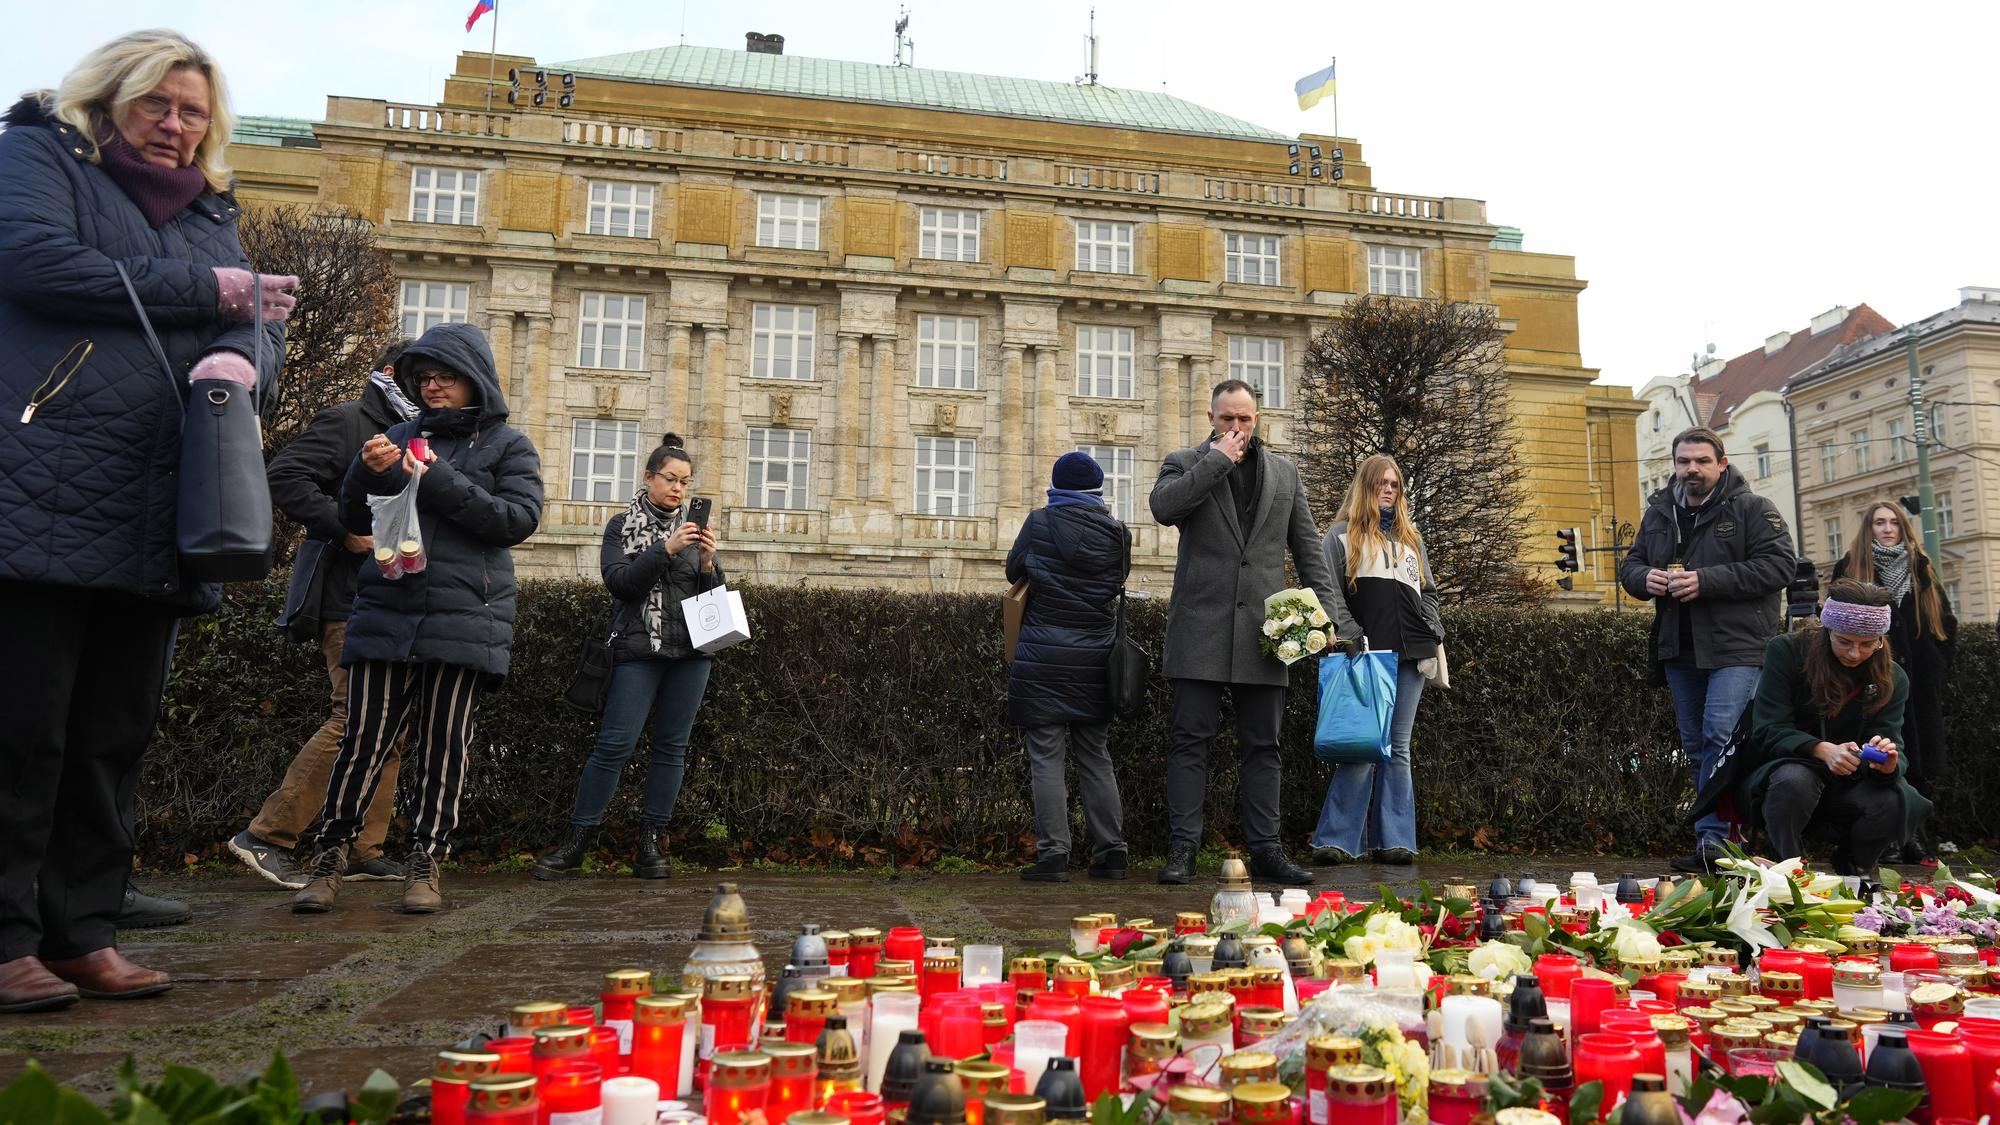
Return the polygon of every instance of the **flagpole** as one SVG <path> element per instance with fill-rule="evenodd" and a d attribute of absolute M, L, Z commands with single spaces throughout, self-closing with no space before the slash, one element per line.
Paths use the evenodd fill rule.
<path fill-rule="evenodd" d="M 1334 88 L 1332 100 L 1334 125 L 1333 132 L 1336 142 L 1340 136 L 1338 105 L 1338 83 L 1337 56 L 1330 56 L 1330 65 L 1333 71 L 1334 83 Z"/>
<path fill-rule="evenodd" d="M 495 62 L 497 51 L 498 2 L 490 11 L 493 16 L 489 46 L 489 77 L 486 95 L 486 111 L 491 114 L 493 104 L 493 91 L 495 80 Z"/>

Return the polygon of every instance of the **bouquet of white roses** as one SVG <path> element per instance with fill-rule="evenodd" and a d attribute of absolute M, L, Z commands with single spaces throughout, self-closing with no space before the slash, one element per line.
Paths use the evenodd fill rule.
<path fill-rule="evenodd" d="M 1289 665 L 1307 655 L 1316 655 L 1327 647 L 1333 636 L 1329 619 L 1312 589 L 1288 588 L 1265 599 L 1265 619 L 1261 629 L 1260 650 Z"/>

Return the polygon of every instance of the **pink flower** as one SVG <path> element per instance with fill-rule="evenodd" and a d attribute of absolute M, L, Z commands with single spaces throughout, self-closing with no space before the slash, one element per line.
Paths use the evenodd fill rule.
<path fill-rule="evenodd" d="M 1684 1125 L 1747 1125 L 1749 1118 L 1747 1107 L 1734 1096 L 1723 1090 L 1716 1090 L 1697 1116 L 1689 1118 L 1684 1109 L 1681 1114 Z"/>

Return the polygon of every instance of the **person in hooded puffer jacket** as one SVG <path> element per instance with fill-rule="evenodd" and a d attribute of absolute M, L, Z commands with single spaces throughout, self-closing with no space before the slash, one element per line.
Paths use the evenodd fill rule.
<path fill-rule="evenodd" d="M 1115 634 L 1116 601 L 1129 569 L 1129 532 L 1108 510 L 1102 492 L 1103 470 L 1086 452 L 1065 453 L 1053 466 L 1047 506 L 1028 514 L 1006 559 L 1005 572 L 1009 583 L 1028 580 L 1029 592 L 1008 681 L 1008 718 L 1021 728 L 1029 759 L 1037 838 L 1037 861 L 1020 873 L 1026 881 L 1067 882 L 1070 877 L 1070 818 L 1064 776 L 1065 751 L 1075 758 L 1081 783 L 1083 811 L 1094 845 L 1088 874 L 1095 879 L 1126 879 L 1129 855 L 1122 834 L 1122 805 L 1108 749 L 1111 712 L 1108 665 Z"/>
<path fill-rule="evenodd" d="M 544 501 L 538 454 L 528 437 L 511 426 L 493 355 L 482 332 L 465 323 L 434 326 L 403 354 L 403 364 L 422 397 L 422 414 L 366 441 L 340 490 L 343 518 L 354 535 L 372 532 L 370 496 L 393 496 L 418 477 L 417 503 L 426 566 L 391 580 L 374 564 L 362 566 L 341 659 L 349 674 L 348 725 L 330 774 L 309 880 L 292 902 L 298 914 L 330 911 L 362 820 L 380 781 L 382 762 L 408 716 L 412 741 L 404 748 L 402 776 L 410 791 L 411 824 L 401 909 L 426 914 L 441 907 L 438 861 L 448 855 L 465 778 L 478 695 L 507 673 L 517 590 L 511 550 L 535 531 Z M 428 462 L 410 446 L 419 437 L 427 443 Z"/>

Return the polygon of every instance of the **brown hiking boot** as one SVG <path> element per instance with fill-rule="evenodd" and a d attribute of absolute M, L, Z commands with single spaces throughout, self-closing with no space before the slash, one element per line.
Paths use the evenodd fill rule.
<path fill-rule="evenodd" d="M 441 908 L 440 875 L 436 859 L 427 852 L 418 850 L 411 852 L 405 864 L 404 888 L 400 903 L 401 912 L 427 914 L 436 912 Z"/>
<path fill-rule="evenodd" d="M 331 911 L 346 869 L 348 852 L 345 846 L 326 847 L 315 854 L 307 871 L 308 881 L 295 895 L 292 905 L 293 913 L 325 913 Z"/>

